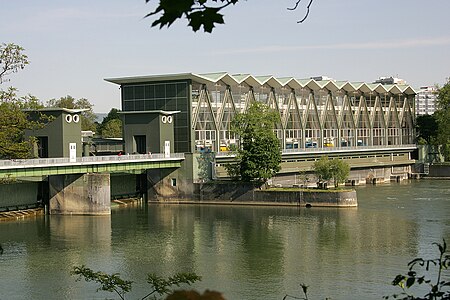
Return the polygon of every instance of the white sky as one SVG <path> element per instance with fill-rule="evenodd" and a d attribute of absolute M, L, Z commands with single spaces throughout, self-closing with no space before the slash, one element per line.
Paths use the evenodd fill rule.
<path fill-rule="evenodd" d="M 323 75 L 339 80 L 362 81 L 371 82 L 381 76 L 394 76 L 402 78 L 415 88 L 425 85 L 443 84 L 450 75 L 450 0 L 314 0 L 309 17 L 302 25 L 295 22 L 303 17 L 306 0 L 297 11 L 289 12 L 286 8 L 292 6 L 295 0 L 243 0 L 225 11 L 225 25 L 220 25 L 210 34 L 201 32 L 193 33 L 184 20 L 162 30 L 149 27 L 153 19 L 143 19 L 158 0 L 153 0 L 153 4 L 145 4 L 145 0 L 41 0 L 0 0 L 0 43 L 15 43 L 24 47 L 31 63 L 26 69 L 10 76 L 11 81 L 0 85 L 3 89 L 10 85 L 17 87 L 22 95 L 30 93 L 43 101 L 68 95 L 78 98 L 86 98 L 93 104 L 96 112 L 107 112 L 113 107 L 120 108 L 120 92 L 117 85 L 105 82 L 104 78 L 127 76 L 190 72 L 195 73 L 217 72 L 244 73 L 259 75 L 289 76 L 300 78 Z"/>

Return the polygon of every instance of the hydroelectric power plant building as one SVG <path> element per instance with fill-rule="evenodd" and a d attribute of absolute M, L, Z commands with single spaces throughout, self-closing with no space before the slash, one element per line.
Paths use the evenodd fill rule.
<path fill-rule="evenodd" d="M 194 182 L 199 180 L 194 159 L 204 151 L 211 151 L 216 153 L 212 177 L 221 178 L 227 177 L 222 164 L 232 161 L 233 157 L 228 151 L 230 145 L 238 145 L 238 138 L 230 130 L 231 121 L 235 115 L 246 111 L 252 101 L 263 102 L 279 113 L 281 122 L 276 126 L 276 133 L 281 142 L 283 154 L 282 167 L 279 177 L 289 178 L 301 171 L 308 171 L 316 159 L 323 155 L 340 158 L 348 161 L 352 169 L 351 177 L 354 181 L 397 179 L 407 177 L 415 161 L 411 154 L 416 150 L 414 125 L 415 117 L 415 91 L 408 85 L 338 81 L 323 77 L 307 79 L 298 79 L 291 77 L 255 76 L 248 74 L 229 74 L 224 72 L 220 73 L 197 74 L 191 73 L 111 78 L 105 80 L 120 85 L 122 109 L 124 116 L 124 126 L 134 122 L 134 116 L 145 112 L 164 111 L 174 120 L 174 152 L 193 156 L 190 176 Z M 127 151 L 145 153 L 151 150 L 151 129 L 135 133 Z"/>
<path fill-rule="evenodd" d="M 228 191 L 221 192 L 211 185 L 201 185 L 207 179 L 228 179 L 224 164 L 233 162 L 235 157 L 229 150 L 231 145 L 239 146 L 239 139 L 231 130 L 231 122 L 238 113 L 245 112 L 254 100 L 264 103 L 280 114 L 280 121 L 275 130 L 282 146 L 281 170 L 272 180 L 271 184 L 287 186 L 307 184 L 305 178 L 310 176 L 310 184 L 314 185 L 311 169 L 314 163 L 323 156 L 342 159 L 351 166 L 349 184 L 376 183 L 388 180 L 401 180 L 408 177 L 417 167 L 417 147 L 414 142 L 415 91 L 406 84 L 372 83 L 337 81 L 322 77 L 308 79 L 221 73 L 201 74 L 185 73 L 181 74 L 128 77 L 105 79 L 110 82 L 120 85 L 124 146 L 122 155 L 89 155 L 89 142 L 82 141 L 79 110 L 47 109 L 29 113 L 29 117 L 44 115 L 52 116 L 52 121 L 39 128 L 27 131 L 27 135 L 36 139 L 35 159 L 0 161 L 0 179 L 7 183 L 0 186 L 0 211 L 44 204 L 51 214 L 111 214 L 111 199 L 126 197 L 145 197 L 150 201 L 164 201 L 168 199 L 201 199 L 206 193 L 225 195 L 228 201 L 234 200 L 243 191 L 230 185 L 217 184 L 217 188 L 227 187 Z"/>

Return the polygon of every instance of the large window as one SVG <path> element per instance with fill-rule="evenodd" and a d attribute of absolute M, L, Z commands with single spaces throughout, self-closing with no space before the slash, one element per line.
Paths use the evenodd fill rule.
<path fill-rule="evenodd" d="M 174 148 L 175 152 L 190 152 L 190 116 L 189 93 L 190 81 L 180 81 L 178 82 L 167 82 L 149 83 L 126 85 L 122 86 L 122 107 L 124 111 L 149 111 L 154 110 L 181 111 L 174 115 Z"/>

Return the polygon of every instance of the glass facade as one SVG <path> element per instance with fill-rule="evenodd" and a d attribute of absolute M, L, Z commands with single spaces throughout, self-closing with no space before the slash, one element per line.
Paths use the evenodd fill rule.
<path fill-rule="evenodd" d="M 154 82 L 122 85 L 122 107 L 123 111 L 149 111 L 153 110 L 180 111 L 174 115 L 174 138 L 175 140 L 174 151 L 178 153 L 191 152 L 190 144 L 191 146 L 190 107 L 190 83 L 187 79 L 186 81 Z"/>
<path fill-rule="evenodd" d="M 409 90 L 410 94 L 371 91 L 367 84 L 359 83 L 361 88 L 346 89 L 344 84 L 339 85 L 326 83 L 333 88 L 324 87 L 325 83 L 320 82 L 316 85 L 295 88 L 287 85 L 272 86 L 268 83 L 257 86 L 251 86 L 244 82 L 234 85 L 219 80 L 212 83 L 204 84 L 193 81 L 195 100 L 193 104 L 193 121 L 192 125 L 195 132 L 195 142 L 197 150 L 209 148 L 213 151 L 227 151 L 231 145 L 238 143 L 238 138 L 230 132 L 230 124 L 233 117 L 236 113 L 245 112 L 251 101 L 258 101 L 266 104 L 279 113 L 281 122 L 277 124 L 275 130 L 284 150 L 299 151 L 306 148 L 335 148 L 377 146 L 384 147 L 410 144 L 414 143 L 414 90 Z M 380 89 L 380 84 L 373 87 Z"/>

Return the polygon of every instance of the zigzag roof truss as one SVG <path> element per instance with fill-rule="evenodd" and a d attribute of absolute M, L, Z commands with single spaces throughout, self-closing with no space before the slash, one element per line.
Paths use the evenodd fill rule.
<path fill-rule="evenodd" d="M 198 98 L 198 99 L 196 102 L 197 105 L 194 110 L 193 115 L 191 127 L 194 129 L 195 129 L 199 116 L 200 108 L 202 104 L 203 99 L 205 96 L 205 90 L 202 88 L 200 91 Z"/>
<path fill-rule="evenodd" d="M 296 98 L 295 93 L 291 92 L 289 96 L 289 100 L 287 106 L 287 112 L 286 117 L 283 123 L 284 128 L 289 129 L 302 129 L 302 119 L 301 115 Z M 293 124 L 292 128 L 289 127 L 289 123 Z M 293 120 L 290 123 L 289 120 Z"/>
<path fill-rule="evenodd" d="M 380 97 L 377 95 L 375 98 L 373 109 L 371 112 L 371 127 L 374 128 L 386 128 L 386 121 L 384 111 L 382 106 Z M 379 122 L 381 126 L 375 126 L 377 121 L 378 122 Z"/>
<path fill-rule="evenodd" d="M 252 103 L 256 101 L 256 100 L 253 89 L 251 88 L 247 94 L 246 96 L 245 103 L 244 107 L 242 108 L 241 113 L 243 113 L 247 111 L 251 104 Z"/>
<path fill-rule="evenodd" d="M 215 115 L 213 111 L 209 94 L 204 86 L 200 94 L 200 98 L 198 104 L 197 114 L 195 117 L 194 129 L 207 130 L 217 130 L 218 127 Z M 209 123 L 212 123 L 213 129 L 208 127 Z"/>
<path fill-rule="evenodd" d="M 341 112 L 341 116 L 339 124 L 341 129 L 348 128 L 347 124 L 351 124 L 351 128 L 355 128 L 356 126 L 355 122 L 354 113 L 352 109 L 352 104 L 351 106 L 350 100 L 347 94 L 345 95 L 344 95 L 342 107 Z"/>
<path fill-rule="evenodd" d="M 323 124 L 323 128 L 328 129 L 337 129 L 340 127 L 339 126 L 335 109 L 334 104 L 332 99 L 334 98 L 332 96 L 329 92 L 326 97 L 326 99 L 322 112 L 322 119 L 321 123 Z M 331 125 L 329 124 L 333 125 L 330 128 L 326 125 Z"/>
<path fill-rule="evenodd" d="M 308 129 L 306 128 L 313 129 L 322 129 L 322 125 L 320 122 L 319 114 L 318 112 L 313 93 L 311 92 L 309 95 L 306 106 L 305 115 L 303 119 L 304 123 L 303 128 Z M 313 126 L 310 125 L 312 124 Z"/>
<path fill-rule="evenodd" d="M 413 126 L 414 122 L 414 115 L 413 110 L 412 110 L 408 100 L 409 99 L 405 98 L 403 107 L 402 111 L 401 122 L 402 128 L 403 126 L 403 122 L 405 121 L 409 124 L 407 125 Z"/>
<path fill-rule="evenodd" d="M 278 96 L 278 102 L 280 110 L 280 119 L 282 127 L 282 128 L 286 128 L 285 124 L 287 120 L 290 108 L 291 98 L 291 92 L 286 93 L 282 91 L 286 89 L 281 89 L 281 92 L 277 94 Z"/>
<path fill-rule="evenodd" d="M 395 99 L 392 95 L 390 98 L 389 108 L 387 112 L 387 118 L 386 116 L 387 123 L 387 127 L 390 128 L 394 127 L 399 128 L 400 126 L 396 102 L 395 103 Z"/>
<path fill-rule="evenodd" d="M 357 128 L 372 128 L 371 123 L 370 116 L 364 96 L 360 96 L 360 98 L 358 108 L 356 115 L 356 121 L 355 123 Z M 363 124 L 368 126 L 360 126 L 363 125 Z"/>
<path fill-rule="evenodd" d="M 280 111 L 277 99 L 275 93 L 273 89 L 270 89 L 269 96 L 266 104 L 270 107 L 268 108 L 275 109 L 279 114 L 280 112 Z"/>
<path fill-rule="evenodd" d="M 233 100 L 233 96 L 229 88 L 227 88 L 225 94 L 224 100 L 222 104 L 222 105 L 218 119 L 218 123 L 220 124 L 220 128 L 221 130 L 228 129 L 230 128 L 224 128 L 225 125 L 230 125 L 228 124 L 232 121 L 231 120 L 230 116 L 236 114 L 236 109 L 235 104 Z"/>

